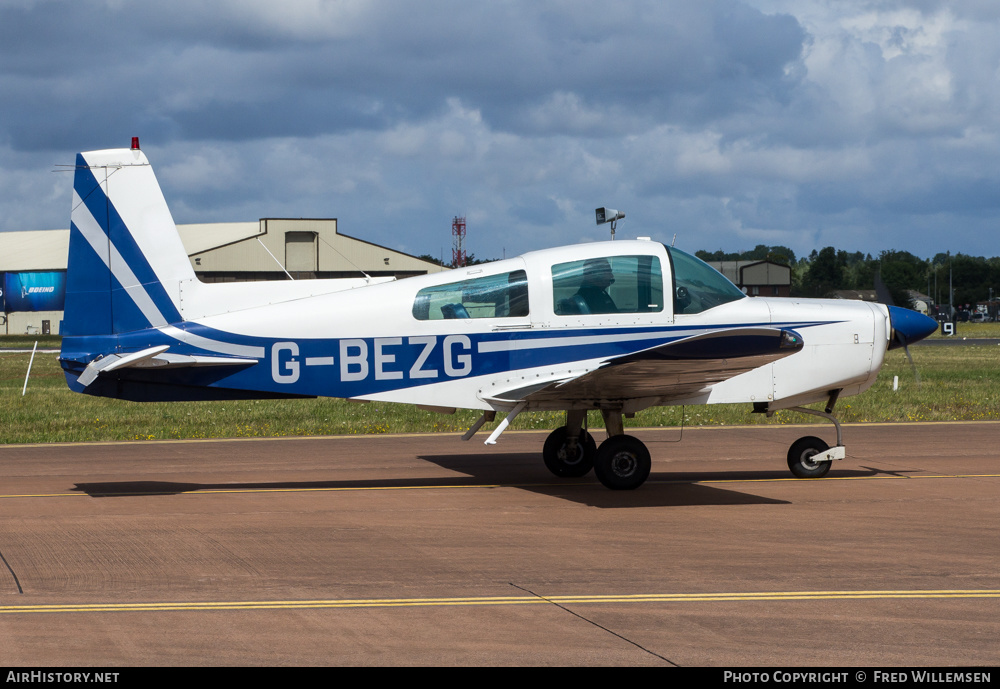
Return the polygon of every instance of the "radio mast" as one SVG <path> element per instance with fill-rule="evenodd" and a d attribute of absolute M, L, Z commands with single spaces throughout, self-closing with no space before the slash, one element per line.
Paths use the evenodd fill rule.
<path fill-rule="evenodd" d="M 453 257 L 452 266 L 456 268 L 466 266 L 467 258 L 464 246 L 464 240 L 466 233 L 466 220 L 465 216 L 454 216 L 452 224 L 453 248 Z"/>

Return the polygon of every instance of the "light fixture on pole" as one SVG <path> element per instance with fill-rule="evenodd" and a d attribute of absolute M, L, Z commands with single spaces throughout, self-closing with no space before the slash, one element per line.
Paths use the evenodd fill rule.
<path fill-rule="evenodd" d="M 612 209 L 602 207 L 596 209 L 596 221 L 598 225 L 607 223 L 611 223 L 611 239 L 614 240 L 617 222 L 619 220 L 625 218 L 625 213 Z"/>

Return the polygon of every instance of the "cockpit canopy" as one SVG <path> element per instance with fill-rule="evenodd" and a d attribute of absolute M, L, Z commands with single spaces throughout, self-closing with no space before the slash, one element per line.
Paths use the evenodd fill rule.
<path fill-rule="evenodd" d="M 462 279 L 423 288 L 417 293 L 411 313 L 418 320 L 524 318 L 541 303 L 551 299 L 550 306 L 556 317 L 601 314 L 656 314 L 671 310 L 666 299 L 671 298 L 673 315 L 697 314 L 723 304 L 745 298 L 744 294 L 720 273 L 699 259 L 673 247 L 664 247 L 669 266 L 664 266 L 656 244 L 646 244 L 644 253 L 637 252 L 586 257 L 577 260 L 550 262 L 533 261 L 537 275 L 530 278 L 523 268 L 482 275 L 483 269 L 468 271 Z M 495 264 L 497 270 L 516 265 L 520 259 Z M 539 281 L 545 272 L 551 280 L 551 294 L 544 294 L 548 280 Z M 664 290 L 664 272 L 673 284 Z M 550 258 L 555 255 L 541 252 L 535 255 Z"/>
<path fill-rule="evenodd" d="M 674 314 L 691 314 L 703 312 L 716 306 L 744 298 L 744 293 L 718 271 L 699 259 L 673 247 L 666 247 L 673 268 Z"/>

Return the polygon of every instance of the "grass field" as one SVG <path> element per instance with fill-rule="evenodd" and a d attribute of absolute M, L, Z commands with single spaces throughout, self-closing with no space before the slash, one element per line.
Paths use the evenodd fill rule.
<path fill-rule="evenodd" d="M 478 418 L 479 412 L 462 410 L 453 415 L 440 415 L 410 406 L 380 403 L 360 404 L 331 399 L 169 403 L 134 403 L 73 394 L 66 385 L 55 354 L 37 354 L 25 397 L 21 394 L 30 353 L 0 353 L 0 443 L 19 443 L 233 437 L 263 437 L 418 432 L 463 432 Z M 919 388 L 902 350 L 892 350 L 874 388 L 861 395 L 842 399 L 837 406 L 838 417 L 845 422 L 1000 420 L 1000 346 L 918 347 L 911 348 L 922 379 Z M 627 427 L 678 426 L 684 416 L 684 425 L 729 425 L 774 423 L 815 423 L 814 417 L 781 411 L 771 419 L 750 413 L 750 405 L 715 405 L 649 409 L 625 421 Z M 512 429 L 551 429 L 564 423 L 562 413 L 524 413 L 515 420 Z M 0 338 L 0 347 L 31 346 L 36 338 Z M 592 411 L 587 422 L 593 429 L 604 426 L 599 413 Z M 893 376 L 899 377 L 900 390 L 892 391 Z M 58 347 L 58 338 L 46 345 Z"/>
<path fill-rule="evenodd" d="M 955 323 L 956 333 L 955 337 L 962 338 L 1000 338 L 1000 323 Z M 929 337 L 936 339 L 943 338 L 940 328 L 933 334 Z"/>

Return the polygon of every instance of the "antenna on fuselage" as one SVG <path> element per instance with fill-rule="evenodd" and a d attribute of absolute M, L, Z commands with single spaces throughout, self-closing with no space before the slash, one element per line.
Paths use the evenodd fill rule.
<path fill-rule="evenodd" d="M 625 218 L 625 213 L 612 209 L 602 207 L 596 209 L 596 221 L 598 225 L 607 223 L 611 223 L 611 240 L 613 241 L 615 236 L 617 221 Z"/>
<path fill-rule="evenodd" d="M 264 249 L 268 254 L 278 265 L 286 275 L 289 279 L 294 281 L 294 279 L 284 266 L 264 244 L 258 236 L 257 240 Z"/>

